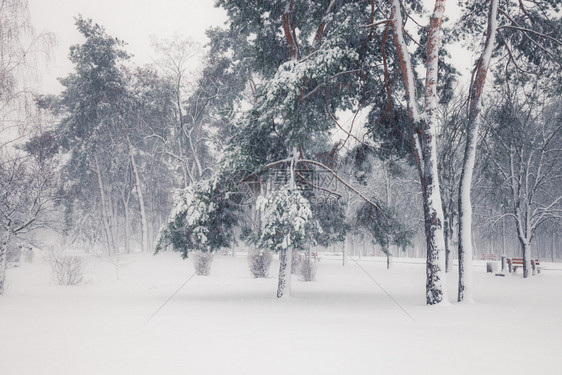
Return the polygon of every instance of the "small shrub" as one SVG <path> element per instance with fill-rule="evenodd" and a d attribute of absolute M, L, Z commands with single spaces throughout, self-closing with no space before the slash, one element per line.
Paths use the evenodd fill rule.
<path fill-rule="evenodd" d="M 317 269 L 317 260 L 307 254 L 303 258 L 300 268 L 300 274 L 304 281 L 311 281 L 315 280 L 316 273 Z"/>
<path fill-rule="evenodd" d="M 29 247 L 24 249 L 23 250 L 23 257 L 25 262 L 27 263 L 31 263 L 33 262 L 34 254 L 33 249 Z"/>
<path fill-rule="evenodd" d="M 197 275 L 205 276 L 209 275 L 213 257 L 214 254 L 210 252 L 193 251 L 193 261 L 195 270 Z"/>
<path fill-rule="evenodd" d="M 49 251 L 47 256 L 47 260 L 51 267 L 55 281 L 59 285 L 75 285 L 80 283 L 83 279 L 82 261 L 79 257 L 65 254 L 59 250 Z"/>
<path fill-rule="evenodd" d="M 255 278 L 267 278 L 269 274 L 269 270 L 273 257 L 271 252 L 267 250 L 261 249 L 251 249 L 248 254 L 248 261 L 249 267 L 251 272 Z"/>

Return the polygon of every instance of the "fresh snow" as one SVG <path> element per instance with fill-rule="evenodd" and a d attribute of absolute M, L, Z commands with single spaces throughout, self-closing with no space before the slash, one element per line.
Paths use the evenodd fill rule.
<path fill-rule="evenodd" d="M 302 282 L 294 275 L 292 298 L 280 300 L 276 298 L 278 263 L 273 262 L 268 279 L 254 279 L 250 274 L 245 256 L 239 250 L 236 257 L 215 255 L 210 277 L 194 276 L 151 320 L 151 316 L 194 273 L 191 260 L 181 260 L 177 253 L 137 254 L 121 257 L 118 280 L 114 264 L 84 254 L 85 283 L 70 287 L 56 286 L 51 280 L 49 267 L 37 252 L 34 263 L 22 263 L 8 269 L 8 291 L 0 300 L 0 374 L 82 374 L 257 374 L 555 374 L 562 366 L 560 351 L 562 340 L 562 264 L 542 263 L 544 268 L 539 275 L 523 279 L 521 273 L 498 277 L 485 273 L 485 262 L 474 260 L 474 304 L 425 305 L 425 265 L 423 260 L 395 258 L 391 270 L 386 270 L 386 258 L 364 257 L 341 267 L 341 257 L 321 255 L 316 282 Z M 455 295 L 457 283 L 455 271 L 447 279 L 450 295 Z M 402 311 L 377 285 L 371 276 L 414 320 Z"/>

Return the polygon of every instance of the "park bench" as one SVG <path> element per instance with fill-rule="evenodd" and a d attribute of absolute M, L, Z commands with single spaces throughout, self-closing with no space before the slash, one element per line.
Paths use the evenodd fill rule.
<path fill-rule="evenodd" d="M 507 258 L 508 268 L 510 273 L 512 272 L 516 272 L 517 268 L 519 267 L 523 267 L 523 259 L 521 258 Z M 540 274 L 540 264 L 539 259 L 531 259 L 531 263 L 532 273 L 535 274 L 535 271 Z"/>
<path fill-rule="evenodd" d="M 500 260 L 499 259 L 498 255 L 490 253 L 485 253 L 481 255 L 481 260 L 494 261 Z"/>

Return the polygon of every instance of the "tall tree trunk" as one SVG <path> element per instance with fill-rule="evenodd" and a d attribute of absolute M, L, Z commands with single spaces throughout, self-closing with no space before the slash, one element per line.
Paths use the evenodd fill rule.
<path fill-rule="evenodd" d="M 101 175 L 101 171 L 97 155 L 94 155 L 95 164 L 99 190 L 101 202 L 101 208 L 102 222 L 106 239 L 106 243 L 107 247 L 108 255 L 111 255 L 113 250 L 114 246 L 112 239 L 112 231 L 110 221 L 107 216 L 106 207 L 106 201 L 103 180 Z"/>
<path fill-rule="evenodd" d="M 354 244 L 353 237 L 351 233 L 347 233 L 345 238 L 344 245 L 344 250 L 342 256 L 342 264 L 344 267 L 347 263 L 347 255 L 352 253 L 353 248 Z"/>
<path fill-rule="evenodd" d="M 449 220 L 451 220 L 450 216 L 447 216 L 444 222 L 444 227 L 445 253 L 445 271 L 447 274 L 450 270 L 450 241 L 451 237 L 450 234 L 451 226 Z"/>
<path fill-rule="evenodd" d="M 277 297 L 281 298 L 287 295 L 290 296 L 291 292 L 292 257 L 293 257 L 292 251 L 292 247 L 290 246 L 284 251 L 280 252 L 279 256 L 280 262 L 279 275 L 278 282 Z"/>
<path fill-rule="evenodd" d="M 522 250 L 523 266 L 523 278 L 527 278 L 529 275 L 529 271 L 531 268 L 531 246 L 530 241 L 521 239 L 520 240 Z"/>
<path fill-rule="evenodd" d="M 122 199 L 124 210 L 124 221 L 125 237 L 124 241 L 125 249 L 125 253 L 129 254 L 130 252 L 130 235 L 129 231 L 130 226 L 129 211 L 129 200 L 125 198 L 125 195 L 123 191 L 122 195 Z"/>
<path fill-rule="evenodd" d="M 425 229 L 427 254 L 426 263 L 426 304 L 431 305 L 439 303 L 446 299 L 446 286 L 444 285 L 445 275 L 445 261 L 444 256 L 445 251 L 442 208 L 441 204 L 439 186 L 437 179 L 436 157 L 431 159 L 431 157 L 424 160 L 425 165 L 431 164 L 435 167 L 433 171 L 426 169 L 424 180 L 424 197 Z M 435 149 L 433 152 L 436 156 Z"/>
<path fill-rule="evenodd" d="M 552 233 L 552 241 L 550 249 L 550 260 L 553 264 L 554 262 L 554 248 L 556 247 L 556 243 L 555 234 L 553 230 Z"/>
<path fill-rule="evenodd" d="M 438 178 L 437 157 L 436 130 L 438 125 L 437 112 L 438 101 L 437 94 L 438 68 L 438 58 L 440 42 L 440 28 L 445 9 L 445 0 L 436 0 L 433 13 L 430 18 L 427 46 L 426 77 L 425 88 L 425 119 L 421 122 L 422 128 L 421 138 L 423 163 L 423 185 L 426 210 L 425 225 L 427 249 L 427 261 L 426 302 L 430 305 L 438 303 L 445 299 L 446 291 L 444 284 L 445 272 L 445 248 L 443 223 L 444 219 L 440 189 Z"/>
<path fill-rule="evenodd" d="M 130 143 L 129 137 L 127 135 L 127 140 L 128 146 L 130 163 L 134 178 L 135 188 L 137 195 L 139 203 L 140 208 L 141 230 L 142 241 L 141 246 L 143 252 L 148 250 L 148 229 L 146 213 L 145 208 L 144 197 L 140 178 L 139 173 L 134 157 L 133 152 L 133 148 Z"/>
<path fill-rule="evenodd" d="M 472 288 L 472 259 L 473 253 L 471 237 L 472 229 L 472 205 L 470 197 L 480 121 L 480 114 L 482 107 L 482 95 L 494 45 L 497 26 L 496 22 L 498 5 L 498 0 L 491 0 L 489 9 L 487 35 L 483 51 L 477 65 L 475 79 L 470 88 L 469 107 L 469 114 L 467 126 L 467 136 L 459 189 L 459 239 L 458 248 L 459 268 L 458 301 L 473 301 Z"/>
<path fill-rule="evenodd" d="M 438 56 L 440 40 L 440 28 L 445 8 L 445 0 L 436 0 L 434 10 L 430 18 L 430 24 L 428 32 L 425 92 L 425 112 L 423 117 L 420 112 L 417 103 L 414 73 L 409 53 L 404 38 L 403 22 L 401 10 L 401 4 L 399 0 L 390 0 L 391 6 L 391 21 L 393 29 L 393 40 L 400 63 L 404 84 L 409 115 L 414 125 L 415 130 L 413 135 L 414 153 L 417 162 L 423 194 L 423 203 L 427 252 L 426 273 L 426 302 L 430 305 L 440 303 L 445 297 L 446 289 L 443 284 L 445 266 L 444 257 L 445 246 L 444 242 L 443 215 L 437 168 L 436 132 L 437 122 L 437 86 Z"/>
<path fill-rule="evenodd" d="M 280 298 L 286 295 L 291 295 L 291 280 L 292 274 L 293 252 L 292 246 L 290 244 L 287 249 L 280 252 L 279 256 L 280 260 L 278 283 L 277 297 Z M 295 174 L 296 161 L 298 157 L 297 148 L 293 146 L 292 155 L 292 159 L 290 167 L 290 189 L 294 191 L 296 189 Z M 284 235 L 288 236 L 286 243 L 291 244 L 290 238 L 291 234 L 290 232 Z"/>
<path fill-rule="evenodd" d="M 5 291 L 6 280 L 7 258 L 7 248 L 10 236 L 9 229 L 5 234 L 0 245 L 0 295 L 3 295 Z"/>

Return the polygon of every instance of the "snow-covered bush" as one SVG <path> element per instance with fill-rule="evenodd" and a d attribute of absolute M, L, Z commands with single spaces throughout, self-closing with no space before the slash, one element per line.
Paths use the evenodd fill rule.
<path fill-rule="evenodd" d="M 196 274 L 201 276 L 205 276 L 209 275 L 212 262 L 214 254 L 209 252 L 195 251 L 193 253 L 193 261 Z"/>
<path fill-rule="evenodd" d="M 268 195 L 268 198 L 259 197 L 257 201 L 257 209 L 264 211 L 264 226 L 254 241 L 258 248 L 265 248 L 277 252 L 286 251 L 290 246 L 295 250 L 304 250 L 305 246 L 309 241 L 314 242 L 314 234 L 322 231 L 311 210 L 309 201 L 297 190 L 281 189 Z"/>
<path fill-rule="evenodd" d="M 291 270 L 293 264 L 289 259 L 298 258 L 297 251 L 303 250 L 308 243 L 314 244 L 315 234 L 321 232 L 321 228 L 311 210 L 310 203 L 298 190 L 285 188 L 271 193 L 266 198 L 262 197 L 258 198 L 256 207 L 263 212 L 263 227 L 256 237 L 255 242 L 258 248 L 265 248 L 279 253 L 280 264 L 279 271 L 279 279 L 277 293 L 278 298 L 282 298 L 287 287 L 290 293 Z M 294 258 L 290 254 L 295 254 Z"/>
<path fill-rule="evenodd" d="M 300 274 L 304 281 L 311 281 L 315 280 L 316 273 L 317 269 L 317 261 L 312 257 L 307 254 L 306 255 L 301 258 L 303 258 L 301 262 L 300 269 Z"/>
<path fill-rule="evenodd" d="M 82 261 L 78 256 L 68 255 L 61 250 L 53 250 L 48 252 L 46 258 L 51 268 L 55 282 L 59 285 L 76 285 L 83 281 L 83 274 Z"/>
<path fill-rule="evenodd" d="M 266 278 L 269 274 L 269 270 L 273 257 L 271 252 L 267 250 L 261 249 L 251 249 L 248 254 L 248 262 L 250 270 L 252 274 L 255 278 Z"/>
<path fill-rule="evenodd" d="M 216 251 L 223 247 L 228 247 L 232 239 L 232 227 L 235 221 L 235 208 L 233 204 L 228 198 L 228 193 L 221 191 L 212 180 L 195 182 L 176 194 L 173 209 L 167 222 L 161 230 L 156 245 L 155 254 L 170 245 L 174 251 L 179 251 L 184 259 L 188 257 L 190 252 L 211 253 Z"/>

